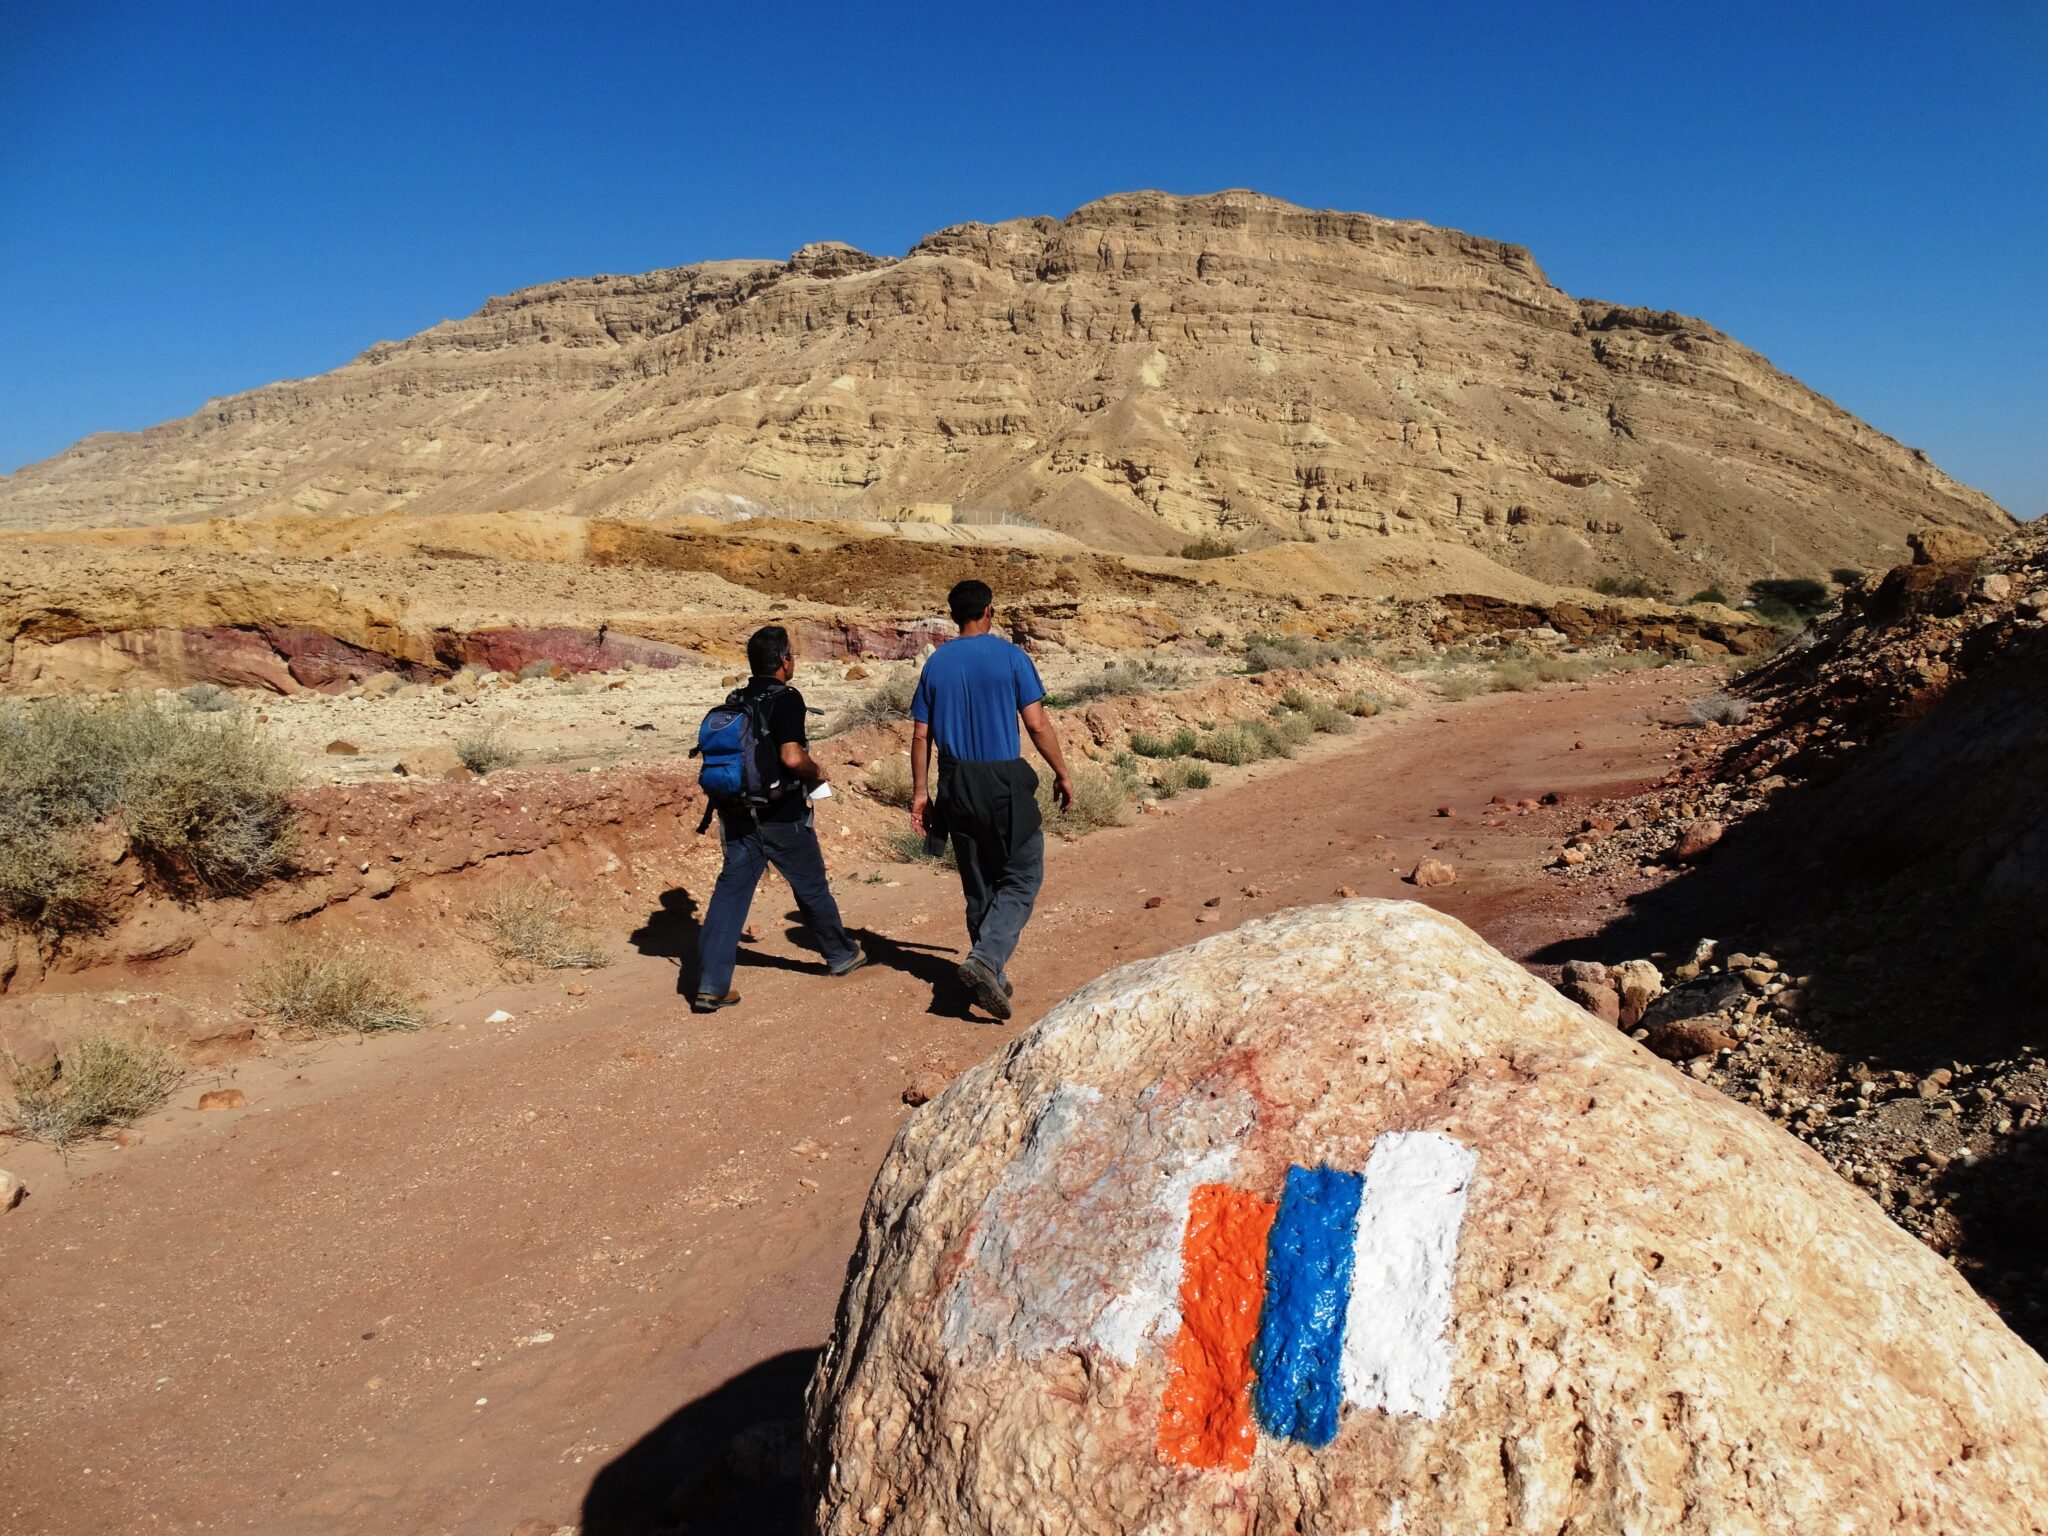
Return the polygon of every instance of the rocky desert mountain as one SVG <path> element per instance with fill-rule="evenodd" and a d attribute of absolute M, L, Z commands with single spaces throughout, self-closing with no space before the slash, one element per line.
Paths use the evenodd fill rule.
<path fill-rule="evenodd" d="M 1247 191 L 1188 198 L 1146 192 L 1105 198 L 1067 216 L 959 225 L 928 236 L 899 260 L 820 242 L 781 260 L 724 261 L 528 288 L 312 379 L 270 384 L 137 434 L 101 434 L 0 481 L 0 527 L 56 529 L 278 514 L 561 512 L 639 517 L 685 512 L 955 517 L 1013 514 L 1105 549 L 1158 554 L 1204 536 L 1238 546 L 1360 540 L 1486 560 L 1548 583 L 1640 574 L 1682 595 L 1707 584 L 1883 565 L 1911 530 L 1938 524 L 1998 536 L 2011 527 L 2003 510 L 1703 321 L 1565 294 L 1521 247 L 1413 222 L 1303 209 Z"/>

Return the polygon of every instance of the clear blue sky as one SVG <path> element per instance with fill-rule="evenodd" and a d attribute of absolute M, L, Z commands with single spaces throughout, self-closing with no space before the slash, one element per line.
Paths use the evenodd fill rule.
<path fill-rule="evenodd" d="M 1302 203 L 1423 219 L 1525 244 L 1569 292 L 1697 313 L 2024 516 L 2048 505 L 2048 4 L 1508 4 L 945 6 L 629 3 L 209 3 L 205 0 L 0 0 L 0 469 L 37 459 L 96 429 L 140 427 L 276 378 L 313 374 L 526 283 L 729 256 L 779 256 L 821 237 L 893 254 L 946 223 L 1069 210 L 1113 190 L 1251 187 Z"/>

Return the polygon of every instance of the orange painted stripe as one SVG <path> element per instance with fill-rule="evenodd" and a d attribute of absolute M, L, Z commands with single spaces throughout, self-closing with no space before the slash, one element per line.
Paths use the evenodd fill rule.
<path fill-rule="evenodd" d="M 1167 1460 L 1190 1467 L 1240 1470 L 1249 1466 L 1257 1439 L 1252 1408 L 1252 1347 L 1258 1331 L 1264 1292 L 1268 1235 L 1278 1204 L 1226 1185 L 1206 1184 L 1194 1190 L 1183 1242 L 1183 1276 L 1180 1288 L 1181 1326 L 1169 1354 L 1169 1376 L 1161 1407 L 1158 1446 Z"/>

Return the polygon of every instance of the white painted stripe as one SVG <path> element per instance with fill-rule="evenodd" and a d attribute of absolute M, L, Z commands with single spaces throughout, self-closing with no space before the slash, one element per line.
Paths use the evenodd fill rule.
<path fill-rule="evenodd" d="M 1357 1407 L 1438 1417 L 1448 1402 L 1451 1361 L 1448 1335 L 1458 1238 L 1477 1152 L 1437 1132 L 1391 1132 L 1377 1138 L 1368 1161 L 1355 1241 L 1354 1268 L 1341 1365 L 1345 1401 Z"/>
<path fill-rule="evenodd" d="M 1122 1363 L 1131 1365 L 1148 1337 L 1169 1344 L 1180 1327 L 1179 1292 L 1182 1269 L 1182 1244 L 1194 1189 L 1201 1184 L 1226 1182 L 1238 1156 L 1236 1145 L 1212 1149 L 1188 1165 L 1170 1173 L 1152 1204 L 1154 1236 L 1123 1290 L 1102 1310 L 1088 1330 L 1088 1340 Z"/>

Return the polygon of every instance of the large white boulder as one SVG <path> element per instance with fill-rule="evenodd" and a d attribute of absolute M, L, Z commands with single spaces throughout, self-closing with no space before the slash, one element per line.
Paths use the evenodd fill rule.
<path fill-rule="evenodd" d="M 1413 903 L 1358 901 L 1284 914 L 1099 979 L 908 1120 L 879 1174 L 810 1413 L 820 1532 L 947 1536 L 970 1532 L 1655 1533 L 2041 1532 L 2048 1517 L 2048 1369 L 1953 1274 L 1791 1136 L 1680 1074 L 1527 975 L 1453 920 Z"/>

